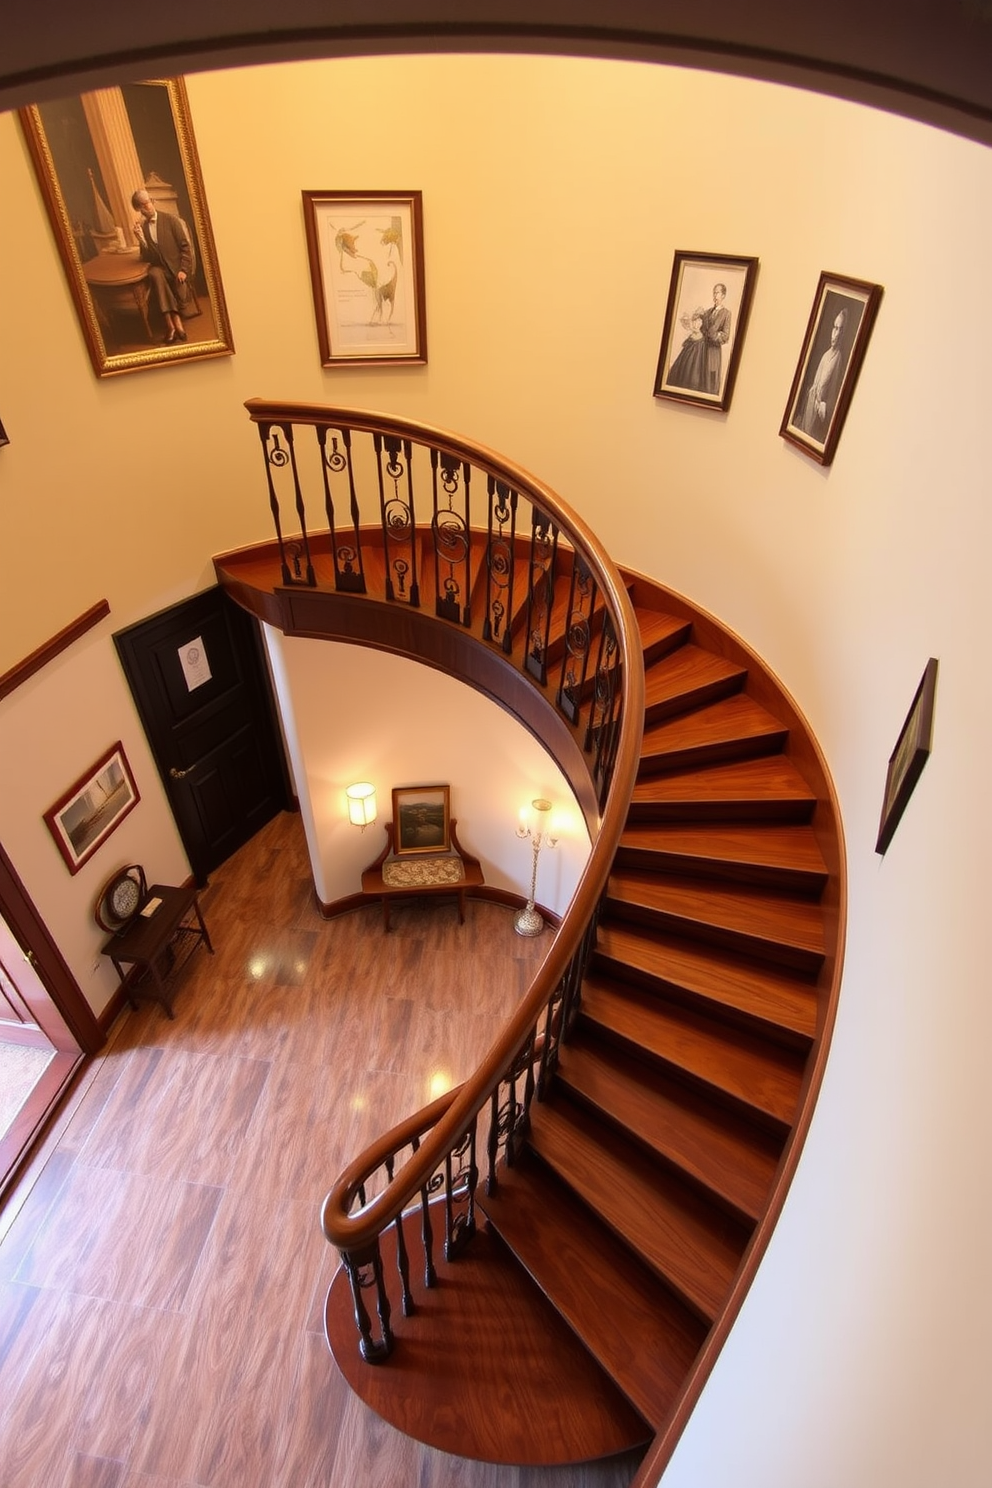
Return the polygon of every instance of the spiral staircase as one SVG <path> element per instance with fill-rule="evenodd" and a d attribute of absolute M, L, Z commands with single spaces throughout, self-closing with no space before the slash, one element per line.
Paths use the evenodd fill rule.
<path fill-rule="evenodd" d="M 324 1228 L 345 1259 L 327 1298 L 327 1339 L 350 1384 L 394 1425 L 458 1455 L 505 1462 L 572 1462 L 633 1449 L 645 1452 L 635 1482 L 655 1484 L 742 1302 L 780 1210 L 813 1111 L 834 1020 L 843 938 L 843 846 L 833 791 L 818 748 L 792 701 L 749 649 L 711 617 L 643 575 L 621 571 L 614 617 L 608 580 L 576 600 L 584 534 L 575 516 L 552 566 L 538 567 L 542 630 L 535 620 L 533 551 L 503 595 L 514 596 L 501 638 L 491 635 L 492 536 L 465 529 L 467 558 L 459 577 L 459 648 L 443 652 L 452 670 L 504 699 L 569 767 L 611 740 L 584 788 L 598 793 L 600 880 L 580 886 L 581 923 L 570 931 L 568 914 L 555 942 L 544 992 L 495 1043 L 478 1076 L 389 1134 L 341 1174 L 325 1205 Z M 423 656 L 407 607 L 390 590 L 389 528 L 360 529 L 354 499 L 347 544 L 330 505 L 327 534 L 298 543 L 290 567 L 277 515 L 278 543 L 216 559 L 218 578 L 240 602 L 284 629 L 358 638 Z M 524 699 L 516 682 L 488 683 L 480 647 L 509 649 L 522 636 L 522 670 L 534 673 L 527 693 L 548 691 L 559 657 L 574 753 L 554 748 L 565 733 Z M 599 669 L 576 661 L 623 649 L 624 624 L 635 645 L 624 667 L 644 678 L 616 731 L 594 699 L 614 695 Z M 250 405 L 269 456 L 296 421 L 320 422 L 317 413 Z M 433 523 L 417 537 L 423 574 L 440 551 L 451 558 L 435 502 Z M 342 546 L 350 573 L 361 547 L 364 593 L 334 584 Z M 402 1318 L 388 1300 L 388 1273 L 401 1276 Z M 530 493 L 540 525 L 553 498 L 541 489 Z M 431 1216 L 445 1228 L 444 1257 L 435 1257 Z M 429 630 L 452 626 L 442 600 Z M 584 734 L 574 715 L 580 703 L 588 709 Z M 520 471 L 499 467 L 520 488 Z M 495 458 L 476 449 L 483 470 Z"/>

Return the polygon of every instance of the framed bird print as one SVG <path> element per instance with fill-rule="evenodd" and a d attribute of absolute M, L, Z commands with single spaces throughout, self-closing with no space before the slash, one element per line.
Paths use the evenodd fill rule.
<path fill-rule="evenodd" d="M 371 191 L 365 192 L 302 191 L 304 218 L 321 362 L 326 368 L 341 364 L 385 365 L 395 363 L 426 364 L 427 354 L 422 192 Z"/>

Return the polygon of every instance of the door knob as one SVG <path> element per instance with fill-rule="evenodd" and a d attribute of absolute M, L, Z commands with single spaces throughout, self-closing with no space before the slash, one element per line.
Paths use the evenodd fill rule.
<path fill-rule="evenodd" d="M 171 766 L 169 773 L 171 778 L 178 780 L 182 780 L 192 773 L 192 769 L 187 769 L 181 770 Z"/>

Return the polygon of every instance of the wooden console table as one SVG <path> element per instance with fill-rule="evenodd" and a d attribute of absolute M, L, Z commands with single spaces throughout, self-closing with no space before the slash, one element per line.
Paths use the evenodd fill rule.
<path fill-rule="evenodd" d="M 385 824 L 386 844 L 373 864 L 363 872 L 361 880 L 363 893 L 370 898 L 380 898 L 382 906 L 384 929 L 388 933 L 390 929 L 390 908 L 393 900 L 402 897 L 457 895 L 460 924 L 464 922 L 464 902 L 466 890 L 484 885 L 484 878 L 479 860 L 463 852 L 456 834 L 456 822 L 453 818 L 449 824 L 451 851 L 443 854 L 411 854 L 395 855 L 394 850 L 394 830 L 392 821 Z"/>
<path fill-rule="evenodd" d="M 157 897 L 162 902 L 151 916 L 145 918 L 139 911 L 123 933 L 111 936 L 101 948 L 101 953 L 108 956 L 114 965 L 131 1006 L 136 1007 L 137 984 L 145 972 L 150 978 L 149 994 L 163 1006 L 171 1019 L 174 1015 L 168 984 L 201 940 L 212 955 L 213 949 L 199 906 L 196 887 L 174 887 L 155 884 L 148 890 L 144 904 Z"/>

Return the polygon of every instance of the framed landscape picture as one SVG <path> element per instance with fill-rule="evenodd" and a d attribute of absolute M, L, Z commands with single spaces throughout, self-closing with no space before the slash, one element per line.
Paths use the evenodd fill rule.
<path fill-rule="evenodd" d="M 424 364 L 427 358 L 422 192 L 369 191 L 365 192 L 303 191 L 304 219 L 321 362 L 326 367 L 342 364 L 382 365 L 395 363 Z"/>
<path fill-rule="evenodd" d="M 779 434 L 824 467 L 832 462 L 884 290 L 878 285 L 822 271 Z"/>
<path fill-rule="evenodd" d="M 21 109 L 20 117 L 90 357 L 97 375 L 105 376 L 234 352 L 183 79 L 172 78 L 125 84 Z"/>
<path fill-rule="evenodd" d="M 726 411 L 730 405 L 751 304 L 758 263 L 757 258 L 676 251 L 653 396 Z"/>
<path fill-rule="evenodd" d="M 110 751 L 93 765 L 43 816 L 71 874 L 75 874 L 116 829 L 138 802 L 139 796 L 122 744 L 118 742 Z"/>
<path fill-rule="evenodd" d="M 447 853 L 450 849 L 450 793 L 448 785 L 393 788 L 392 795 L 394 834 L 394 850 L 397 855 L 424 853 Z"/>

